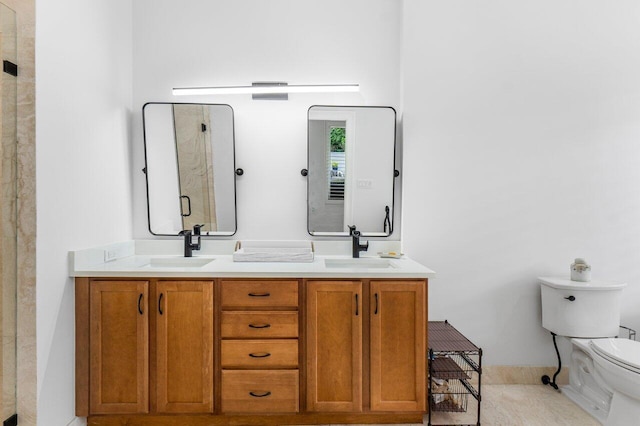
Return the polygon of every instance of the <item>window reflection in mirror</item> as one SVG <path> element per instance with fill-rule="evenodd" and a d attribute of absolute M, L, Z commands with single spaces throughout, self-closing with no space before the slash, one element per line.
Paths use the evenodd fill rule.
<path fill-rule="evenodd" d="M 201 228 L 203 235 L 232 235 L 236 232 L 235 169 L 233 111 L 229 105 L 149 103 L 143 107 L 149 224 L 150 233 L 157 235 L 177 235 L 181 230 L 192 229 L 194 225 L 205 225 Z"/>
<path fill-rule="evenodd" d="M 345 151 L 346 137 L 345 131 L 346 129 L 346 122 L 333 122 L 327 121 L 329 128 L 326 134 L 328 138 L 327 143 L 327 147 L 329 151 L 327 169 L 327 174 L 329 183 L 328 200 L 342 201 L 343 205 L 344 197 L 344 190 L 346 171 Z"/>
<path fill-rule="evenodd" d="M 389 236 L 392 230 L 395 159 L 395 110 L 390 107 L 365 107 L 313 106 L 308 111 L 308 232 L 314 236 L 348 235 L 348 225 L 354 225 L 364 234 L 370 236 Z"/>

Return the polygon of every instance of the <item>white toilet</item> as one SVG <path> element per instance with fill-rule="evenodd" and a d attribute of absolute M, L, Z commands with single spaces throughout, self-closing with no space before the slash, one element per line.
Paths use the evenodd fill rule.
<path fill-rule="evenodd" d="M 570 365 L 569 385 L 562 387 L 563 393 L 606 426 L 619 426 L 640 424 L 640 342 L 615 337 L 619 334 L 621 297 L 622 290 L 627 284 L 601 281 L 578 282 L 563 278 L 539 278 L 541 286 L 543 327 L 557 335 L 572 338 L 572 351 Z"/>

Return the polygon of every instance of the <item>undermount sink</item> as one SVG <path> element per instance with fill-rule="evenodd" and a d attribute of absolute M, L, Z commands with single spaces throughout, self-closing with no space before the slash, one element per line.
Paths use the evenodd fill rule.
<path fill-rule="evenodd" d="M 157 258 L 151 258 L 148 264 L 144 265 L 145 267 L 156 268 L 162 268 L 173 267 L 178 268 L 191 267 L 198 268 L 206 265 L 216 259 L 210 258 L 186 257 L 159 257 Z"/>
<path fill-rule="evenodd" d="M 352 259 L 324 259 L 325 267 L 330 268 L 355 269 L 378 269 L 395 268 L 396 266 L 390 261 L 386 259 L 368 258 L 354 258 Z"/>

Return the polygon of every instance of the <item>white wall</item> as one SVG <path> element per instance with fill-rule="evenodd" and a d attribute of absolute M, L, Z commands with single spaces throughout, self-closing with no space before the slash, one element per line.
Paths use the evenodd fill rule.
<path fill-rule="evenodd" d="M 628 280 L 622 322 L 639 330 L 640 193 L 637 189 L 640 127 L 640 28 L 634 21 L 639 12 L 635 2 L 568 1 L 514 2 L 509 1 L 405 0 L 404 11 L 396 0 L 325 1 L 314 3 L 296 1 L 114 0 L 107 1 L 37 0 L 37 241 L 38 414 L 43 424 L 65 424 L 73 419 L 73 289 L 66 262 L 66 251 L 132 238 L 147 238 L 140 109 L 146 101 L 173 101 L 170 91 L 173 86 L 246 84 L 258 80 L 283 80 L 292 83 L 359 82 L 363 87 L 360 95 L 292 95 L 290 102 L 257 102 L 241 97 L 181 99 L 191 101 L 230 103 L 235 109 L 237 164 L 247 172 L 238 182 L 238 233 L 234 239 L 306 238 L 306 182 L 298 173 L 306 164 L 306 111 L 312 104 L 391 105 L 404 112 L 404 251 L 440 273 L 430 286 L 430 319 L 448 319 L 485 348 L 487 364 L 552 365 L 555 361 L 548 334 L 540 326 L 538 275 L 564 274 L 573 258 L 581 255 L 593 264 L 595 277 Z M 404 76 L 400 78 L 401 18 L 404 17 Z M 287 166 L 277 174 L 272 172 L 276 149 Z M 133 116 L 133 160 L 128 141 Z"/>
<path fill-rule="evenodd" d="M 541 327 L 538 276 L 555 274 L 568 275 L 569 265 L 575 257 L 585 257 L 592 265 L 594 278 L 621 280 L 630 283 L 624 294 L 622 323 L 640 330 L 640 166 L 640 25 L 640 5 L 636 0 L 604 1 L 543 0 L 534 2 L 504 0 L 472 1 L 450 0 L 405 0 L 404 29 L 404 249 L 412 257 L 439 272 L 429 289 L 429 317 L 433 320 L 446 318 L 484 348 L 486 365 L 555 365 L 555 356 L 549 334 Z"/>
<path fill-rule="evenodd" d="M 401 3 L 396 0 L 335 0 L 304 2 L 293 0 L 241 0 L 237 1 L 217 0 L 135 0 L 134 5 L 134 78 L 133 82 L 134 128 L 134 233 L 136 238 L 148 238 L 144 178 L 140 171 L 144 166 L 140 110 L 145 101 L 228 103 L 234 108 L 236 144 L 236 166 L 244 169 L 245 174 L 237 180 L 238 230 L 233 239 L 308 239 L 306 211 L 306 180 L 299 173 L 307 164 L 307 108 L 316 104 L 357 105 L 388 105 L 398 108 L 400 100 Z M 338 94 L 290 95 L 289 101 L 252 101 L 250 95 L 183 97 L 172 97 L 172 87 L 246 85 L 255 81 L 284 81 L 291 84 L 360 83 L 360 94 Z"/>
<path fill-rule="evenodd" d="M 68 275 L 67 251 L 130 239 L 132 235 L 132 210 L 130 145 L 132 0 L 96 0 L 89 2 L 78 0 L 36 0 L 36 82 L 37 241 L 37 349 L 38 411 L 39 425 L 66 425 L 74 419 L 74 308 L 73 282 Z"/>

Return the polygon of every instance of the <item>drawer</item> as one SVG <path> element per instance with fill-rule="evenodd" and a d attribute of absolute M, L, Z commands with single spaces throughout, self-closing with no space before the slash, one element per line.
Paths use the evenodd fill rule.
<path fill-rule="evenodd" d="M 243 308 L 266 307 L 298 307 L 298 282 L 294 280 L 268 281 L 234 281 L 224 280 L 221 282 L 222 294 L 221 299 L 223 308 Z"/>
<path fill-rule="evenodd" d="M 290 340 L 223 340 L 221 346 L 221 364 L 223 368 L 294 368 L 298 366 L 298 339 Z"/>
<path fill-rule="evenodd" d="M 226 311 L 222 312 L 221 331 L 221 337 L 226 338 L 297 338 L 299 329 L 298 326 L 298 312 L 266 311 Z"/>
<path fill-rule="evenodd" d="M 298 370 L 268 370 L 264 371 L 246 370 L 222 370 L 222 412 L 226 413 L 235 412 L 262 412 L 266 413 L 299 412 L 299 377 Z"/>

